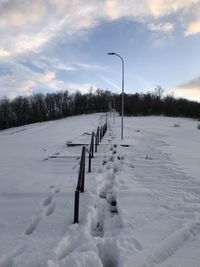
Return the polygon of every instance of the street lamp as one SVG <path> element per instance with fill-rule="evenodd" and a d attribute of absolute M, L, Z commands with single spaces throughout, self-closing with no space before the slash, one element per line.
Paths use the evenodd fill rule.
<path fill-rule="evenodd" d="M 109 55 L 114 55 L 120 58 L 122 62 L 122 99 L 121 114 L 121 140 L 123 140 L 123 125 L 124 109 L 124 61 L 122 57 L 116 53 L 112 52 L 106 53 Z"/>

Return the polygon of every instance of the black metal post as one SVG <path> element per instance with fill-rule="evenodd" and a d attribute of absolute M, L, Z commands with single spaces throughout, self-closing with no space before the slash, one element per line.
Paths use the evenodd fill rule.
<path fill-rule="evenodd" d="M 79 222 L 79 192 L 77 189 L 75 192 L 74 207 L 74 224 Z"/>
<path fill-rule="evenodd" d="M 95 137 L 95 154 L 97 151 L 97 147 L 98 143 L 97 142 L 97 134 Z"/>
<path fill-rule="evenodd" d="M 99 135 L 99 126 L 97 129 L 97 134 L 96 132 L 97 138 L 97 143 L 99 146 L 99 138 L 100 140 Z"/>
<path fill-rule="evenodd" d="M 85 171 L 85 146 L 83 146 L 82 151 L 80 165 L 78 180 L 77 186 L 76 190 L 83 192 L 84 192 L 84 187 Z"/>
<path fill-rule="evenodd" d="M 101 125 L 100 132 L 100 143 L 103 137 L 103 130 Z"/>
<path fill-rule="evenodd" d="M 89 152 L 89 157 L 88 170 L 89 174 L 91 171 L 91 161 L 92 157 L 91 156 L 91 152 Z"/>
<path fill-rule="evenodd" d="M 91 142 L 90 145 L 90 149 L 91 157 L 94 158 L 94 132 L 92 132 Z"/>
<path fill-rule="evenodd" d="M 84 153 L 83 151 L 84 156 L 83 159 L 82 174 L 82 183 L 81 192 L 84 192 L 84 188 L 85 178 L 85 164 L 86 150 L 84 146 L 83 149 Z"/>

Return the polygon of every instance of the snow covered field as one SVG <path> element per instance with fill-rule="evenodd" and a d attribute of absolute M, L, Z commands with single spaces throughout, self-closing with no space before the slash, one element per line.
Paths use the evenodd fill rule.
<path fill-rule="evenodd" d="M 155 266 L 170 267 L 200 267 L 200 261 L 200 152 L 200 132 L 197 128 L 197 121 L 192 119 L 159 117 L 133 117 L 125 118 L 124 141 L 120 141 L 120 117 L 116 117 L 116 122 L 110 117 L 108 130 L 92 162 L 92 170 L 90 174 L 86 173 L 85 192 L 80 195 L 80 224 L 73 225 L 74 192 L 78 175 L 81 146 L 73 147 L 67 147 L 66 142 L 85 143 L 90 143 L 90 133 L 105 122 L 105 117 L 99 114 L 72 117 L 56 121 L 39 123 L 11 129 L 0 132 L 0 267 L 62 267 L 67 266 L 96 267 L 151 267 Z"/>

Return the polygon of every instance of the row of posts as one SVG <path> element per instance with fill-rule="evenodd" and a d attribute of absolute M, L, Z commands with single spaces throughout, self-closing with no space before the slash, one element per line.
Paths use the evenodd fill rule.
<path fill-rule="evenodd" d="M 90 145 L 89 150 L 84 146 L 82 147 L 82 151 L 81 156 L 79 173 L 78 178 L 77 186 L 75 191 L 74 210 L 74 223 L 78 223 L 79 221 L 79 197 L 80 193 L 84 192 L 85 176 L 85 169 L 86 157 L 86 153 L 90 154 L 89 155 L 88 166 L 88 172 L 91 172 L 91 166 L 92 158 L 94 158 L 94 152 L 97 152 L 97 148 L 105 134 L 107 130 L 107 122 L 102 126 L 97 128 L 96 134 L 93 132 L 92 132 Z"/>

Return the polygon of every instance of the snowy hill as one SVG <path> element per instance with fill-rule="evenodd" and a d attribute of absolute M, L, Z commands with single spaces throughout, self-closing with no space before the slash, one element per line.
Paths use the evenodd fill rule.
<path fill-rule="evenodd" d="M 200 227 L 200 132 L 197 128 L 197 121 L 191 119 L 159 117 L 133 117 L 125 118 L 124 125 L 124 141 L 120 141 L 120 117 L 116 117 L 115 125 L 112 116 L 108 116 L 109 124 L 108 130 L 92 162 L 92 173 L 86 173 L 85 187 L 86 191 L 80 195 L 80 224 L 73 224 L 74 195 L 78 174 L 81 150 L 81 146 L 72 147 L 66 146 L 67 142 L 72 142 L 90 144 L 90 133 L 105 121 L 105 116 L 98 114 L 72 117 L 56 121 L 39 123 L 7 130 L 0 132 L 0 263 L 0 267 L 62 267 L 66 266 L 109 267 L 145 267 L 150 266 L 175 267 L 199 267 Z"/>

